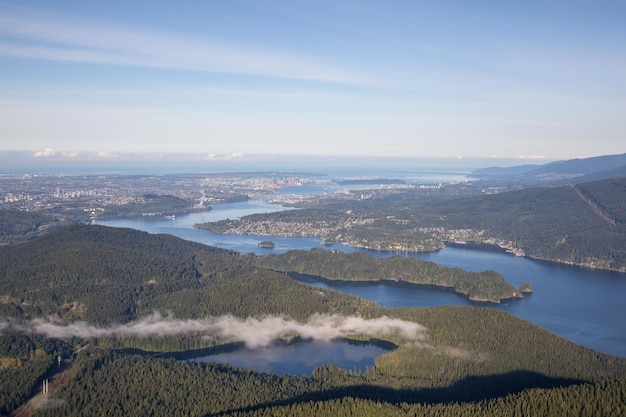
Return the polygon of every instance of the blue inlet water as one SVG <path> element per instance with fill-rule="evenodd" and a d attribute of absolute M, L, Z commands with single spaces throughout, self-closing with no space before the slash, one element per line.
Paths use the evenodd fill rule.
<path fill-rule="evenodd" d="M 310 376 L 315 368 L 327 364 L 335 364 L 343 369 L 352 370 L 363 373 L 369 368 L 374 367 L 376 357 L 390 351 L 374 344 L 351 342 L 343 340 L 315 340 L 309 341 L 305 340 L 289 344 L 277 344 L 264 347 L 236 349 L 232 351 L 195 358 L 190 360 L 194 362 L 209 362 L 226 363 L 232 366 L 255 370 L 261 372 L 269 372 L 279 374 L 306 375 Z"/>
<path fill-rule="evenodd" d="M 476 305 L 503 310 L 543 327 L 558 335 L 574 342 L 602 352 L 626 357 L 626 274 L 596 270 L 591 270 L 528 259 L 505 253 L 452 247 L 447 247 L 437 252 L 415 255 L 411 255 L 424 260 L 474 271 L 493 269 L 502 274 L 508 282 L 518 286 L 525 282 L 532 283 L 534 293 L 520 300 L 510 300 L 498 305 L 472 303 L 466 298 L 455 293 L 414 286 L 400 285 L 396 283 L 360 283 L 312 281 L 312 285 L 339 290 L 373 300 L 386 307 L 457 305 Z M 216 205 L 212 211 L 179 216 L 174 220 L 148 218 L 102 221 L 96 223 L 116 227 L 128 227 L 153 233 L 167 233 L 184 239 L 246 253 L 251 252 L 259 254 L 282 253 L 292 249 L 307 249 L 325 247 L 320 238 L 296 237 L 270 237 L 275 244 L 275 249 L 258 248 L 258 243 L 269 238 L 262 236 L 221 235 L 193 228 L 193 224 L 229 218 L 234 219 L 248 214 L 284 210 L 281 206 L 267 204 L 259 199 L 245 202 Z M 336 243 L 329 248 L 353 252 L 358 249 Z M 376 256 L 391 256 L 395 254 L 386 252 L 372 252 Z"/>

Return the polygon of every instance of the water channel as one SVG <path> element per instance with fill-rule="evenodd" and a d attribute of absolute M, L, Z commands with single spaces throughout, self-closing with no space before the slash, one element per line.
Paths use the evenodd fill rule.
<path fill-rule="evenodd" d="M 606 271 L 592 270 L 528 259 L 501 252 L 480 250 L 460 247 L 446 247 L 438 252 L 410 255 L 425 260 L 474 271 L 489 269 L 496 270 L 516 287 L 527 281 L 533 285 L 534 293 L 522 299 L 506 301 L 498 305 L 493 304 L 473 303 L 463 296 L 450 292 L 398 283 L 357 283 L 316 280 L 308 281 L 311 285 L 339 290 L 373 300 L 386 307 L 392 308 L 409 306 L 428 307 L 442 305 L 472 305 L 503 310 L 543 327 L 558 335 L 574 342 L 602 352 L 626 357 L 626 274 Z M 292 249 L 308 249 L 322 247 L 322 239 L 306 237 L 270 237 L 275 244 L 275 249 L 258 248 L 258 243 L 269 238 L 264 236 L 221 235 L 193 228 L 193 224 L 229 218 L 234 219 L 248 214 L 284 210 L 281 206 L 265 204 L 261 198 L 244 202 L 216 205 L 212 211 L 177 216 L 175 220 L 167 220 L 160 218 L 143 218 L 101 221 L 96 223 L 114 227 L 127 227 L 152 233 L 165 233 L 189 240 L 246 253 L 253 252 L 257 254 L 282 253 Z M 350 252 L 359 250 L 339 243 L 329 247 Z M 369 252 L 376 256 L 393 256 L 393 252 Z"/>

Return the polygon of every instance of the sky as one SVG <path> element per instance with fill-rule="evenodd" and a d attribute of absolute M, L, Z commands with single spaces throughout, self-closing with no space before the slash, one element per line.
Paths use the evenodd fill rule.
<path fill-rule="evenodd" d="M 128 154 L 187 155 L 191 158 L 211 160 L 244 158 L 250 155 L 290 155 L 428 158 L 506 158 L 527 162 L 625 153 L 626 145 L 626 1 L 479 1 L 371 1 L 367 0 L 317 1 L 232 0 L 226 1 L 148 1 L 0 0 L 0 152 L 19 151 L 33 159 L 78 160 L 112 159 Z"/>

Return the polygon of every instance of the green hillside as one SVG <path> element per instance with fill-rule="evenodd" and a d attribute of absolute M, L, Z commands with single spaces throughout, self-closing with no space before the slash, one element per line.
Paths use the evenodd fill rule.
<path fill-rule="evenodd" d="M 439 415 L 478 414 L 485 410 L 582 410 L 586 405 L 609 411 L 621 410 L 609 396 L 599 395 L 581 400 L 576 395 L 592 395 L 602 390 L 623 395 L 626 359 L 607 355 L 573 344 L 521 319 L 497 310 L 465 307 L 386 309 L 368 300 L 301 284 L 284 274 L 253 265 L 255 258 L 162 235 L 96 226 L 76 226 L 49 234 L 19 246 L 0 248 L 0 405 L 0 415 L 8 415 L 40 389 L 42 378 L 51 378 L 53 388 L 46 408 L 39 410 L 38 415 L 205 415 L 343 415 L 350 412 L 398 415 Z M 426 329 L 414 338 L 392 334 L 383 337 L 397 345 L 397 349 L 376 358 L 376 366 L 363 373 L 342 370 L 331 364 L 317 368 L 311 377 L 266 374 L 208 363 L 186 363 L 147 354 L 136 354 L 120 348 L 131 347 L 157 352 L 213 346 L 228 341 L 206 337 L 202 331 L 180 334 L 139 336 L 122 333 L 98 333 L 99 329 L 131 327 L 156 311 L 184 320 L 230 315 L 241 318 L 279 317 L 303 322 L 314 314 L 387 319 L 419 324 Z M 36 329 L 36 324 L 49 323 L 61 327 L 86 320 L 75 329 L 91 331 L 58 338 L 45 338 Z M 578 398 L 563 409 L 562 399 Z M 54 361 L 59 353 L 64 358 L 61 368 Z M 541 399 L 545 404 L 532 404 L 533 399 Z"/>
<path fill-rule="evenodd" d="M 626 270 L 626 182 L 626 178 L 582 184 L 575 187 L 536 188 L 485 196 L 446 201 L 429 206 L 422 222 L 430 226 L 450 229 L 472 229 L 475 233 L 469 237 L 485 243 L 491 239 L 508 243 L 531 257 L 592 267 L 620 270 Z"/>
<path fill-rule="evenodd" d="M 251 266 L 249 259 L 234 252 L 187 241 L 168 235 L 154 235 L 129 229 L 109 228 L 101 226 L 72 226 L 18 246 L 0 248 L 0 293 L 6 302 L 0 304 L 0 311 L 4 317 L 40 317 L 52 315 L 65 320 L 83 319 L 96 324 L 123 323 L 145 316 L 154 311 L 172 312 L 178 317 L 196 318 L 211 315 L 230 314 L 240 317 L 267 314 L 284 314 L 297 318 L 305 318 L 315 313 L 335 312 L 354 313 L 360 305 L 372 303 L 352 297 L 330 292 L 322 299 L 319 295 L 311 296 L 315 291 L 277 273 Z M 302 300 L 293 299 L 298 294 Z"/>
<path fill-rule="evenodd" d="M 319 249 L 309 251 L 295 250 L 279 255 L 271 255 L 257 258 L 256 265 L 276 270 L 317 276 L 333 280 L 356 281 L 377 281 L 381 280 L 396 281 L 454 289 L 454 291 L 468 296 L 471 301 L 488 301 L 497 303 L 504 299 L 517 297 L 522 298 L 522 293 L 512 285 L 505 282 L 503 277 L 495 271 L 485 271 L 478 273 L 466 271 L 459 268 L 450 268 L 441 266 L 434 263 L 411 258 L 396 256 L 383 259 L 376 258 L 364 252 L 347 253 Z"/>
<path fill-rule="evenodd" d="M 96 226 L 71 226 L 18 246 L 0 248 L 0 272 L 3 278 L 0 282 L 0 293 L 9 301 L 0 305 L 1 311 L 7 316 L 7 310 L 19 310 L 19 314 L 34 317 L 53 315 L 63 318 L 80 318 L 96 323 L 129 321 L 137 317 L 138 302 L 142 296 L 152 296 L 164 292 L 170 292 L 198 285 L 203 275 L 214 273 L 230 266 L 222 265 L 238 258 L 237 253 L 182 240 L 168 235 L 152 235 L 127 229 L 119 229 Z"/>
<path fill-rule="evenodd" d="M 16 210 L 0 209 L 0 244 L 11 244 L 25 241 L 31 239 L 44 232 L 54 230 L 63 226 L 62 222 L 52 215 L 35 212 L 20 211 Z"/>
<path fill-rule="evenodd" d="M 193 202 L 185 200 L 175 196 L 169 195 L 145 194 L 131 202 L 121 205 L 114 205 L 106 206 L 103 212 L 98 216 L 101 218 L 141 217 L 147 215 L 170 215 L 174 213 L 179 213 L 193 210 Z"/>

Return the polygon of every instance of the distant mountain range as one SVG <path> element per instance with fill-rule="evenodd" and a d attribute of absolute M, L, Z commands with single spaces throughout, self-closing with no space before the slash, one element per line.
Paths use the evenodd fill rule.
<path fill-rule="evenodd" d="M 626 153 L 625 154 L 601 156 L 588 158 L 557 161 L 543 165 L 535 165 L 531 164 L 509 167 L 492 167 L 475 170 L 470 174 L 476 178 L 493 182 L 514 182 L 526 185 L 540 185 L 544 186 L 551 185 L 572 185 L 592 181 L 626 176 Z"/>

